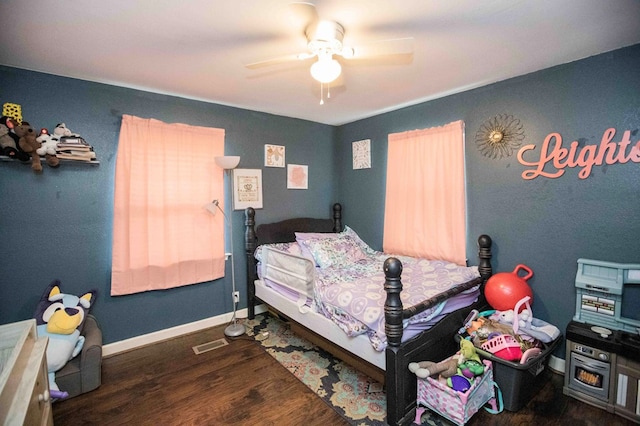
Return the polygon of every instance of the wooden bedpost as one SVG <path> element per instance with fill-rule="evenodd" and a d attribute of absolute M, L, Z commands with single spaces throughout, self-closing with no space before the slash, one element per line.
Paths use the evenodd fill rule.
<path fill-rule="evenodd" d="M 255 211 L 252 207 L 248 207 L 245 211 L 245 241 L 247 281 L 247 299 L 248 317 L 251 321 L 255 316 L 255 280 L 257 279 L 256 262 L 254 255 L 255 250 L 257 245 L 255 227 Z"/>
<path fill-rule="evenodd" d="M 484 234 L 479 236 L 478 241 L 478 247 L 479 263 L 478 270 L 485 284 L 489 278 L 492 274 L 492 267 L 491 262 L 492 254 L 491 249 L 492 243 L 492 239 L 487 235 Z"/>
<path fill-rule="evenodd" d="M 401 262 L 396 258 L 391 257 L 385 260 L 383 268 L 385 275 L 385 281 L 384 288 L 387 294 L 384 307 L 385 319 L 385 332 L 387 339 L 388 345 L 392 347 L 400 347 L 403 331 L 403 307 L 400 295 L 402 288 L 401 278 L 402 266 Z"/>
<path fill-rule="evenodd" d="M 333 212 L 334 228 L 334 232 L 340 232 L 343 230 L 342 225 L 342 216 L 341 214 L 342 208 L 341 204 L 337 203 L 336 202 L 333 206 Z"/>

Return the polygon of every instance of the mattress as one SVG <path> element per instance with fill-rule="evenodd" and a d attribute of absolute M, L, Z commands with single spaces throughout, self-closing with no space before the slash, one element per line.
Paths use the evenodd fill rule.
<path fill-rule="evenodd" d="M 387 345 L 384 329 L 384 303 L 386 296 L 382 266 L 389 254 L 371 251 L 364 256 L 349 254 L 352 259 L 348 262 L 325 258 L 323 268 L 294 243 L 260 246 L 256 252 L 258 263 L 258 277 L 266 286 L 297 305 L 299 312 L 303 314 L 312 311 L 332 320 L 348 336 L 366 335 L 376 351 L 383 351 Z M 473 303 L 478 299 L 480 292 L 478 284 L 466 284 L 479 276 L 477 267 L 464 267 L 447 262 L 396 256 L 402 261 L 403 267 L 401 299 L 405 307 L 413 306 L 430 298 L 441 299 L 443 293 L 451 295 L 404 322 L 403 342 L 430 328 L 449 313 Z"/>

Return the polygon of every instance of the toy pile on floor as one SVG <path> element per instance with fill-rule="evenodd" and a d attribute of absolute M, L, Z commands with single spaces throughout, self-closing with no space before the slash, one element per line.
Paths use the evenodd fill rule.
<path fill-rule="evenodd" d="M 474 414 L 482 408 L 493 414 L 499 414 L 503 408 L 501 392 L 493 379 L 492 363 L 487 360 L 481 360 L 477 353 L 472 342 L 463 338 L 460 342 L 460 350 L 454 355 L 438 363 L 427 361 L 409 364 L 408 369 L 417 375 L 417 401 L 415 423 L 421 424 L 423 415 L 427 408 L 435 412 L 460 426 L 464 425 Z"/>
<path fill-rule="evenodd" d="M 533 293 L 526 281 L 534 274 L 526 265 L 518 264 L 513 272 L 505 272 L 496 274 L 489 278 L 485 287 L 485 296 L 488 302 L 495 310 L 483 312 L 472 311 L 459 333 L 471 340 L 475 347 L 490 353 L 499 358 L 524 364 L 530 359 L 540 355 L 546 344 L 553 342 L 561 335 L 560 330 L 555 326 L 534 317 L 531 307 Z M 524 271 L 524 276 L 518 275 Z"/>

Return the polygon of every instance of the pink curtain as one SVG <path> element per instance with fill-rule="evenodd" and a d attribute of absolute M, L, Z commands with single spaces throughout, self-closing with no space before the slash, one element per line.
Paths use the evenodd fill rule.
<path fill-rule="evenodd" d="M 215 165 L 214 157 L 224 155 L 224 130 L 178 124 L 168 124 L 155 120 L 123 115 L 117 155 L 115 179 L 114 222 L 111 295 L 121 295 L 153 290 L 164 289 L 213 280 L 224 276 L 224 215 L 211 215 L 203 206 L 215 199 L 224 200 L 223 170 Z"/>
<path fill-rule="evenodd" d="M 401 254 L 432 259 L 448 260 L 464 266 L 466 262 L 466 219 L 464 165 L 464 122 L 458 121 L 444 126 L 393 134 L 388 136 L 388 155 L 383 245 L 384 252 Z"/>

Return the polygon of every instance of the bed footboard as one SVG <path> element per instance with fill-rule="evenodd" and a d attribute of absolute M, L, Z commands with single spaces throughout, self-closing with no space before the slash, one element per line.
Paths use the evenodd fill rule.
<path fill-rule="evenodd" d="M 412 423 L 415 418 L 417 391 L 417 383 L 415 375 L 408 370 L 409 363 L 430 360 L 439 361 L 451 355 L 458 349 L 454 339 L 454 334 L 463 323 L 469 312 L 473 309 L 483 310 L 487 308 L 484 297 L 473 305 L 456 311 L 448 315 L 433 327 L 423 332 L 409 341 L 402 343 L 403 327 L 403 319 L 410 317 L 425 307 L 410 307 L 404 310 L 400 296 L 402 285 L 401 279 L 402 265 L 398 259 L 391 257 L 384 262 L 385 283 L 384 288 L 387 294 L 384 310 L 385 316 L 385 332 L 388 344 L 385 354 L 386 365 L 387 423 L 391 425 L 407 425 Z M 478 239 L 478 252 L 480 260 L 478 269 L 481 277 L 473 282 L 483 286 L 492 274 L 491 259 L 491 237 L 482 234 Z"/>

